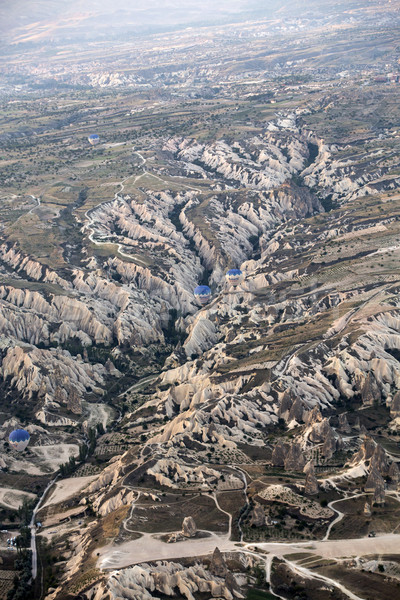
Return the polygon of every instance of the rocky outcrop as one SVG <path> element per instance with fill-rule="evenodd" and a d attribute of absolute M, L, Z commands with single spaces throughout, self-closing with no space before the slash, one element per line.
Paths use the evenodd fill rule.
<path fill-rule="evenodd" d="M 339 422 L 339 426 L 338 427 L 341 432 L 347 434 L 351 433 L 351 428 L 348 422 L 348 421 L 346 413 L 341 413 L 338 418 Z"/>
<path fill-rule="evenodd" d="M 398 484 L 400 480 L 400 471 L 397 463 L 393 462 L 392 462 L 388 470 L 388 475 L 394 484 Z"/>
<path fill-rule="evenodd" d="M 371 506 L 367 501 L 364 506 L 364 508 L 363 512 L 365 516 L 370 517 L 371 517 L 372 513 Z"/>
<path fill-rule="evenodd" d="M 374 504 L 381 505 L 385 504 L 385 485 L 383 480 L 377 480 L 376 483 L 374 491 L 373 500 Z"/>
<path fill-rule="evenodd" d="M 119 598 L 133 598 L 137 600 L 152 600 L 156 597 L 163 596 L 173 597 L 178 595 L 189 600 L 193 600 L 197 593 L 204 594 L 208 597 L 221 598 L 225 600 L 244 597 L 235 593 L 235 587 L 232 580 L 225 581 L 226 574 L 222 575 L 214 575 L 211 571 L 204 568 L 201 563 L 187 568 L 176 562 L 160 562 L 155 566 L 144 564 L 116 571 L 108 580 L 106 590 L 101 590 L 102 595 L 106 591 L 112 600 Z"/>
<path fill-rule="evenodd" d="M 290 390 L 286 390 L 283 394 L 279 405 L 279 412 L 278 414 L 280 418 L 284 418 L 286 421 L 289 414 L 289 412 L 292 406 L 294 401 L 293 396 Z"/>
<path fill-rule="evenodd" d="M 322 454 L 325 459 L 329 460 L 340 446 L 341 442 L 340 439 L 337 439 L 334 434 L 332 428 L 328 428 L 326 436 L 322 448 Z"/>
<path fill-rule="evenodd" d="M 286 390 L 283 394 L 279 406 L 279 417 L 283 418 L 288 423 L 295 421 L 299 423 L 303 422 L 305 411 L 305 407 L 300 398 L 296 398 L 292 390 Z M 271 307 L 271 311 L 274 309 Z"/>
<path fill-rule="evenodd" d="M 364 487 L 365 492 L 375 492 L 376 487 L 377 488 L 379 489 L 383 488 L 384 490 L 384 481 L 378 470 L 376 468 L 371 470 L 368 476 L 366 483 Z"/>
<path fill-rule="evenodd" d="M 397 391 L 393 397 L 390 407 L 390 413 L 393 418 L 395 418 L 400 417 L 400 391 Z"/>
<path fill-rule="evenodd" d="M 167 538 L 167 543 L 174 543 L 182 541 L 186 539 L 195 537 L 197 533 L 197 528 L 193 517 L 189 516 L 184 518 L 182 525 L 182 529 L 181 532 L 173 533 Z"/>
<path fill-rule="evenodd" d="M 126 489 L 122 489 L 112 496 L 105 499 L 100 494 L 93 502 L 93 508 L 102 516 L 106 516 L 111 513 L 117 510 L 123 506 L 130 506 L 137 496 L 138 495 L 134 492 Z"/>
<path fill-rule="evenodd" d="M 73 388 L 69 393 L 68 396 L 67 405 L 67 409 L 73 413 L 73 414 L 80 415 L 82 414 L 82 405 L 80 396 L 77 393 Z"/>
<path fill-rule="evenodd" d="M 320 423 L 324 420 L 323 419 L 319 406 L 317 405 L 310 411 L 308 413 L 305 418 L 305 425 L 311 428 Z"/>
<path fill-rule="evenodd" d="M 376 445 L 370 436 L 366 436 L 363 441 L 359 450 L 354 456 L 351 462 L 352 464 L 356 464 L 362 461 L 366 461 L 370 460 L 373 455 L 375 451 Z"/>
<path fill-rule="evenodd" d="M 286 471 L 303 471 L 305 464 L 305 460 L 303 452 L 301 448 L 300 444 L 294 443 L 289 448 L 285 458 L 284 465 Z"/>
<path fill-rule="evenodd" d="M 310 472 L 315 472 L 314 464 L 314 460 L 312 459 L 310 459 L 305 465 L 303 471 L 306 475 L 307 474 Z"/>
<path fill-rule="evenodd" d="M 307 470 L 304 490 L 306 495 L 313 495 L 318 494 L 319 490 L 319 485 L 315 475 L 315 470 L 313 461 L 311 461 Z"/>
<path fill-rule="evenodd" d="M 380 402 L 381 398 L 381 393 L 379 387 L 373 374 L 370 372 L 366 377 L 362 385 L 361 389 L 361 393 L 362 401 L 364 406 L 372 406 L 376 403 Z"/>
<path fill-rule="evenodd" d="M 86 503 L 86 497 L 91 494 L 93 494 L 107 487 L 111 487 L 115 485 L 118 481 L 122 471 L 123 467 L 123 460 L 119 457 L 105 468 L 101 473 L 85 490 L 86 494 L 85 498 L 83 500 L 84 503 Z"/>
<path fill-rule="evenodd" d="M 165 144 L 164 149 L 172 152 L 177 159 L 184 161 L 186 168 L 190 169 L 193 163 L 199 164 L 209 173 L 214 172 L 228 180 L 239 182 L 243 186 L 251 188 L 270 189 L 278 186 L 304 165 L 305 158 L 309 152 L 302 141 L 293 137 L 287 148 L 288 159 L 282 151 L 282 139 L 277 143 L 275 131 L 270 130 L 264 139 L 253 139 L 250 148 L 245 141 L 237 142 L 230 146 L 223 140 L 204 145 L 192 140 L 175 138 L 171 139 Z M 280 126 L 274 125 L 278 130 Z M 295 124 L 292 132 L 296 130 Z"/>
<path fill-rule="evenodd" d="M 182 535 L 187 538 L 190 538 L 195 536 L 197 532 L 197 529 L 195 521 L 194 521 L 193 517 L 189 516 L 184 518 L 182 525 Z"/>
<path fill-rule="evenodd" d="M 387 474 L 388 470 L 388 462 L 386 454 L 383 448 L 378 444 L 377 444 L 372 455 L 370 465 L 371 470 L 376 469 L 379 473 L 383 475 Z"/>
<path fill-rule="evenodd" d="M 311 425 L 309 425 L 308 438 L 310 442 L 318 444 L 324 442 L 329 438 L 334 437 L 333 430 L 329 423 L 329 419 L 327 418 L 322 419 L 322 420 Z"/>
<path fill-rule="evenodd" d="M 298 423 L 302 423 L 304 419 L 305 408 L 303 402 L 298 398 L 296 398 L 291 407 L 289 412 L 288 419 L 286 419 L 290 422 L 294 420 Z"/>
<path fill-rule="evenodd" d="M 181 464 L 178 460 L 166 458 L 158 461 L 148 469 L 147 473 L 152 476 L 162 485 L 174 488 L 179 488 L 182 484 L 205 489 L 209 489 L 216 487 L 221 490 L 237 489 L 243 487 L 243 481 L 234 475 L 230 474 L 222 480 L 220 472 L 204 465 L 193 467 Z"/>
<path fill-rule="evenodd" d="M 190 357 L 194 354 L 200 354 L 209 349 L 216 344 L 218 338 L 216 328 L 213 322 L 202 314 L 201 314 L 194 322 L 191 328 L 187 339 L 183 347 L 187 356 Z"/>
<path fill-rule="evenodd" d="M 285 459 L 289 448 L 289 446 L 280 442 L 278 442 L 275 446 L 273 450 L 271 461 L 272 465 L 275 467 L 284 467 L 285 463 Z"/>
<path fill-rule="evenodd" d="M 64 397 L 64 389 L 73 388 L 77 394 L 83 396 L 90 390 L 100 395 L 103 393 L 101 388 L 104 384 L 105 369 L 101 364 L 91 365 L 75 359 L 69 352 L 58 349 L 43 350 L 33 347 L 10 346 L 6 351 L 0 369 L 0 375 L 3 379 L 10 378 L 10 385 L 20 391 L 27 397 L 37 394 L 44 399 L 53 400 L 56 394 L 59 402 L 67 403 L 67 393 Z M 60 393 L 59 379 L 61 379 L 63 386 L 62 394 Z M 59 372 L 59 377 L 54 375 Z M 58 387 L 58 395 L 55 393 Z"/>
<path fill-rule="evenodd" d="M 222 553 L 217 546 L 213 553 L 210 563 L 209 567 L 209 571 L 214 575 L 218 577 L 225 577 L 228 573 L 228 568 Z"/>

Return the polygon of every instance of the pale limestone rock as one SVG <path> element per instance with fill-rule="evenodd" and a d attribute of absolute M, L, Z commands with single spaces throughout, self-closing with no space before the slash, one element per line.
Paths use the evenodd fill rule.
<path fill-rule="evenodd" d="M 125 490 L 120 490 L 117 494 L 103 501 L 103 495 L 100 495 L 93 503 L 93 507 L 100 515 L 105 516 L 117 510 L 123 506 L 131 505 L 137 496 L 135 492 L 124 489 Z"/>
<path fill-rule="evenodd" d="M 189 516 L 184 518 L 182 525 L 182 535 L 187 538 L 190 538 L 195 536 L 197 532 L 197 528 L 194 520 L 193 517 Z"/>
<path fill-rule="evenodd" d="M 364 506 L 364 511 L 363 511 L 365 516 L 370 517 L 372 514 L 371 506 L 367 501 Z"/>

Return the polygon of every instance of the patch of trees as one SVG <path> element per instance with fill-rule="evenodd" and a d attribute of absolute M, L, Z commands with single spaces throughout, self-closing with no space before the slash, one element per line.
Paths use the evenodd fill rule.
<path fill-rule="evenodd" d="M 13 581 L 13 587 L 7 594 L 7 600 L 34 600 L 34 594 L 31 582 L 31 569 L 32 555 L 30 551 L 24 550 L 18 557 L 15 562 L 15 568 L 18 572 Z"/>
<path fill-rule="evenodd" d="M 60 475 L 63 477 L 68 477 L 73 474 L 79 464 L 84 462 L 93 455 L 96 447 L 97 438 L 97 434 L 101 435 L 104 434 L 104 428 L 102 424 L 98 424 L 96 428 L 90 428 L 88 432 L 88 438 L 87 442 L 79 446 L 79 450 L 78 461 L 72 456 L 70 457 L 68 462 L 61 465 L 60 468 Z"/>

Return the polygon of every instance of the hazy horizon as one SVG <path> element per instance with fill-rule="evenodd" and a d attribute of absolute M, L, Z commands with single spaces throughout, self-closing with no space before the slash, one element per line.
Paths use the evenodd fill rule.
<path fill-rule="evenodd" d="M 343 0 L 312 0 L 305 5 L 301 0 L 268 0 L 264 2 L 260 0 L 203 0 L 202 4 L 194 0 L 138 0 L 131 2 L 124 0 L 38 0 L 31 2 L 24 0 L 18 0 L 12 3 L 8 1 L 0 3 L 0 34 L 4 42 L 12 40 L 20 42 L 44 39 L 58 40 L 70 38 L 80 34 L 85 40 L 99 35 L 104 38 L 111 32 L 122 30 L 143 31 L 159 30 L 192 25 L 229 22 L 241 18 L 291 17 L 319 14 L 327 13 L 335 7 L 348 8 L 361 8 L 370 4 L 370 0 L 347 2 Z"/>

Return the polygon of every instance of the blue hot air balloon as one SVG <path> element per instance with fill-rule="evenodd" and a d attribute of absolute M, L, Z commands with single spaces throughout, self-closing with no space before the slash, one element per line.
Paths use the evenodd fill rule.
<path fill-rule="evenodd" d="M 243 280 L 243 272 L 239 269 L 230 269 L 226 274 L 226 279 L 228 283 L 234 287 L 237 287 Z"/>
<path fill-rule="evenodd" d="M 201 305 L 206 305 L 209 301 L 211 297 L 211 290 L 208 286 L 202 285 L 201 286 L 197 286 L 194 291 L 195 298 L 198 300 Z"/>
<path fill-rule="evenodd" d="M 88 138 L 89 143 L 93 146 L 98 144 L 100 140 L 100 138 L 98 134 L 91 134 Z"/>
<path fill-rule="evenodd" d="M 18 429 L 11 432 L 9 436 L 9 440 L 10 446 L 14 449 L 18 451 L 23 451 L 28 445 L 30 439 L 30 435 L 26 430 L 22 429 Z"/>

